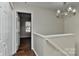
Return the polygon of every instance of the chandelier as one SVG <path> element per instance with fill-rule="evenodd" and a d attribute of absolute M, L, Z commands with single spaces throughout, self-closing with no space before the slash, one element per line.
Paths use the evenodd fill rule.
<path fill-rule="evenodd" d="M 63 7 L 60 11 L 60 9 L 57 10 L 56 16 L 59 17 L 70 16 L 68 15 L 72 16 L 70 15 L 76 15 L 76 9 L 71 6 L 68 6 L 65 10 Z M 65 2 L 64 5 L 66 4 Z"/>

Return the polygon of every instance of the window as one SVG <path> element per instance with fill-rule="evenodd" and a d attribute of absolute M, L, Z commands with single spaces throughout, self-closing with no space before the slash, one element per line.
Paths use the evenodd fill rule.
<path fill-rule="evenodd" d="M 30 32 L 31 28 L 30 30 L 31 24 L 32 23 L 28 21 L 26 22 L 25 23 L 25 30 L 26 32 Z"/>

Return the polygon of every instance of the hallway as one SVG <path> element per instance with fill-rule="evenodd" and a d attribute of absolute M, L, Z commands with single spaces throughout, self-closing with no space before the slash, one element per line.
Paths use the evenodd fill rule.
<path fill-rule="evenodd" d="M 20 45 L 18 50 L 16 54 L 16 56 L 35 56 L 35 52 L 34 54 L 33 50 L 31 50 L 31 46 L 30 43 L 31 45 L 31 40 L 30 39 L 32 38 L 21 38 L 20 41 Z"/>

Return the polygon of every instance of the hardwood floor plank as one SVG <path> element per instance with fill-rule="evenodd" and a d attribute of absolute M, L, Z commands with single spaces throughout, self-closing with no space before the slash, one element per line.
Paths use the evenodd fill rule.
<path fill-rule="evenodd" d="M 25 38 L 21 38 L 20 41 L 20 45 L 18 51 L 16 52 L 16 56 L 36 56 L 33 50 L 31 50 L 31 39 Z"/>

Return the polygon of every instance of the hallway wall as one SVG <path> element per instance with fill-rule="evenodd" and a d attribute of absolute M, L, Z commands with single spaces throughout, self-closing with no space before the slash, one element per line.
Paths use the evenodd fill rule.
<path fill-rule="evenodd" d="M 77 12 L 75 16 L 68 17 L 64 18 L 64 32 L 67 33 L 74 33 L 76 37 L 75 42 L 76 40 L 76 55 L 78 55 L 79 57 L 79 10 L 77 8 Z"/>

